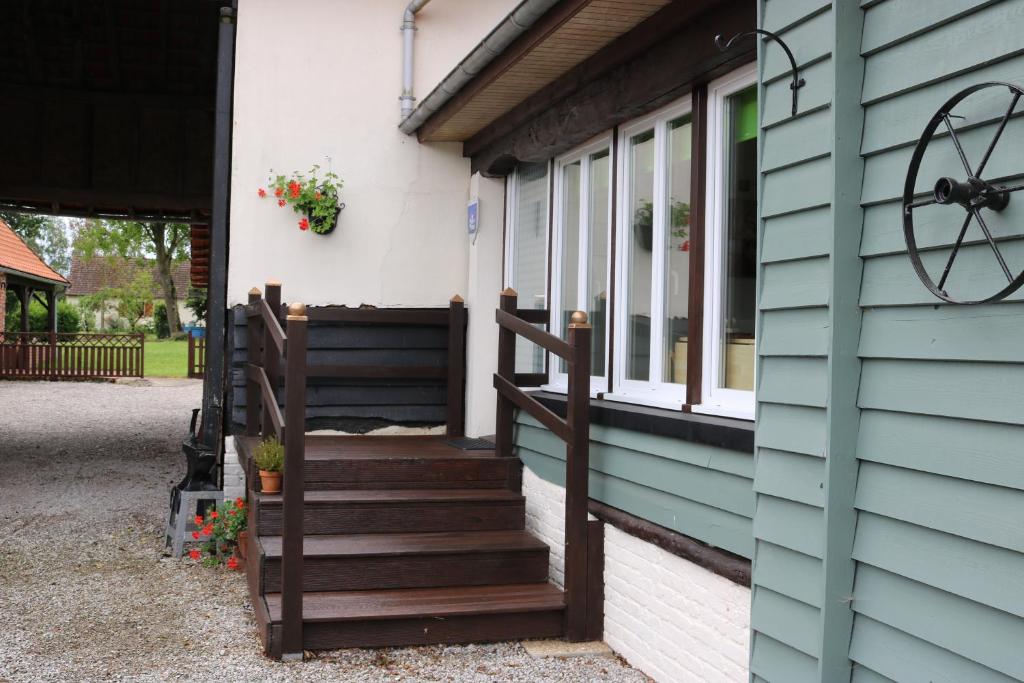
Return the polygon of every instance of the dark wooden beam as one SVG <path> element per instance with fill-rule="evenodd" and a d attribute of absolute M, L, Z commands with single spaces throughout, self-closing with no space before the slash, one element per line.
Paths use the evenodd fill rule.
<path fill-rule="evenodd" d="M 517 127 L 503 134 L 483 131 L 473 139 L 472 169 L 490 176 L 506 175 L 518 161 L 543 161 L 558 155 L 615 126 L 665 105 L 685 95 L 700 83 L 706 83 L 756 58 L 754 44 L 725 53 L 719 51 L 712 40 L 716 34 L 729 35 L 754 28 L 756 19 L 754 5 L 744 0 L 728 0 L 717 4 L 685 22 L 680 29 L 626 62 L 622 63 L 564 96 L 556 89 L 547 93 L 548 101 L 530 100 L 530 110 L 539 109 L 538 113 L 527 115 L 515 109 L 506 116 L 521 119 Z M 614 61 L 614 57 L 600 53 L 590 60 Z M 619 42 L 619 49 L 625 50 L 625 42 Z M 635 32 L 623 36 L 624 41 Z M 647 25 L 645 32 L 654 31 Z"/>
<path fill-rule="evenodd" d="M 455 115 L 471 100 L 571 18 L 589 4 L 593 0 L 566 0 L 556 5 L 543 16 L 527 31 L 514 40 L 503 52 L 484 67 L 477 76 L 458 93 L 447 102 L 424 123 L 417 132 L 419 141 L 426 140 Z"/>
<path fill-rule="evenodd" d="M 639 539 L 653 544 L 672 554 L 698 565 L 743 586 L 751 586 L 751 564 L 750 560 L 706 544 L 613 507 L 591 500 L 589 504 L 589 512 L 599 519 Z"/>
<path fill-rule="evenodd" d="M 20 316 L 20 332 L 29 332 L 29 311 L 32 288 L 27 285 L 23 285 L 19 288 Z"/>
<path fill-rule="evenodd" d="M 632 30 L 613 41 L 603 49 L 529 97 L 514 109 L 496 120 L 464 143 L 464 155 L 472 157 L 492 141 L 511 132 L 550 106 L 616 67 L 637 57 L 653 45 L 685 28 L 685 24 L 702 12 L 715 5 L 727 4 L 728 0 L 676 0 L 655 13 Z"/>

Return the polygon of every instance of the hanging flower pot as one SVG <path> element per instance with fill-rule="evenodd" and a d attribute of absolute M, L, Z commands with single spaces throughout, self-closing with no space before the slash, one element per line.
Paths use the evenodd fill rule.
<path fill-rule="evenodd" d="M 297 222 L 300 230 L 325 235 L 333 232 L 337 225 L 340 214 L 345 205 L 339 202 L 338 194 L 343 184 L 336 174 L 329 172 L 320 177 L 318 166 L 314 165 L 307 174 L 296 172 L 290 176 L 280 175 L 275 176 L 269 181 L 268 185 L 279 207 L 283 208 L 290 205 L 294 211 L 302 216 Z M 261 199 L 270 196 L 266 188 L 259 188 L 257 194 Z"/>

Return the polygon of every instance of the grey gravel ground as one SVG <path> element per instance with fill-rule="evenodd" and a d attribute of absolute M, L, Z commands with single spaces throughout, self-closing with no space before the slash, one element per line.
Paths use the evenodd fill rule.
<path fill-rule="evenodd" d="M 184 472 L 178 444 L 187 430 L 189 411 L 200 404 L 201 384 L 191 380 L 155 380 L 130 384 L 0 382 L 0 660 L 0 681 L 379 681 L 538 682 L 647 681 L 646 677 L 615 659 L 532 659 L 518 643 L 468 646 L 322 652 L 303 663 L 281 664 L 261 656 L 242 575 L 161 557 L 163 518 L 169 488 Z"/>

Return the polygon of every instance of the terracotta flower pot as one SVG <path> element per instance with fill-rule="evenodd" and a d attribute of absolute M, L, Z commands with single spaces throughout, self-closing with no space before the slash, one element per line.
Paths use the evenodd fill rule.
<path fill-rule="evenodd" d="M 259 474 L 261 482 L 261 489 L 263 493 L 280 493 L 281 487 L 282 473 L 278 471 L 273 472 L 260 469 Z"/>

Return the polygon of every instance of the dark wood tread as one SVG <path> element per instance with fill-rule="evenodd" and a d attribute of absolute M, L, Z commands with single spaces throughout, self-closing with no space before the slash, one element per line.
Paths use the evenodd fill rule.
<path fill-rule="evenodd" d="M 305 593 L 303 599 L 303 620 L 308 623 L 457 617 L 464 616 L 559 611 L 565 608 L 564 592 L 549 583 L 534 583 L 492 586 L 477 586 L 450 588 L 429 588 Z M 280 593 L 267 593 L 265 597 L 271 623 L 279 623 L 281 619 Z"/>
<path fill-rule="evenodd" d="M 314 535 L 304 537 L 304 556 L 308 558 L 349 558 L 353 557 L 458 554 L 482 552 L 548 551 L 548 546 L 528 532 L 521 530 L 498 530 L 494 531 L 473 531 L 375 534 Z M 267 559 L 276 559 L 281 557 L 281 536 L 263 536 L 258 538 Z"/>
<path fill-rule="evenodd" d="M 362 504 L 430 503 L 444 503 L 459 502 L 518 503 L 525 500 L 521 494 L 505 489 L 360 489 L 356 490 L 307 490 L 304 497 L 306 505 L 331 504 L 357 505 Z M 256 493 L 256 498 L 261 506 L 280 506 L 284 498 L 279 494 Z"/>

